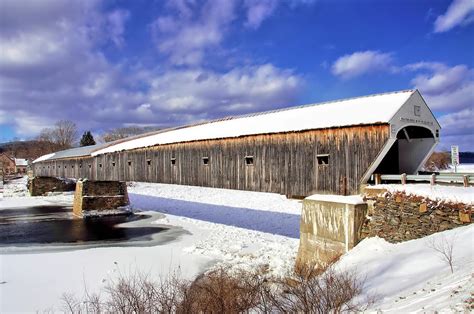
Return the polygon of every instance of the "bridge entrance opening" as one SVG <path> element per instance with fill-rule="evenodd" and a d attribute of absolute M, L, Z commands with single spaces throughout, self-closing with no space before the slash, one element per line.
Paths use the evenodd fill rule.
<path fill-rule="evenodd" d="M 419 169 L 427 156 L 431 151 L 436 143 L 436 140 L 431 130 L 424 127 L 416 126 L 406 126 L 397 133 L 397 138 L 377 168 L 373 173 L 382 174 L 400 174 L 404 173 L 409 174 L 415 174 L 418 169 Z"/>

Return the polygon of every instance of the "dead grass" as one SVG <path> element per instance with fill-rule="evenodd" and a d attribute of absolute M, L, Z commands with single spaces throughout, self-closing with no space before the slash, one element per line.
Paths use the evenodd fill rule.
<path fill-rule="evenodd" d="M 86 292 L 84 297 L 80 300 L 71 295 L 63 295 L 64 311 L 70 313 L 250 313 L 330 313 L 339 313 L 343 311 L 362 311 L 371 303 L 367 300 L 356 303 L 355 301 L 361 294 L 364 282 L 354 273 L 338 271 L 332 263 L 321 268 L 304 267 L 283 278 L 271 278 L 262 269 L 253 271 L 236 270 L 224 267 L 202 274 L 193 281 L 187 281 L 180 278 L 179 274 L 173 274 L 168 278 L 157 281 L 151 280 L 148 275 L 137 273 L 127 276 L 121 276 L 115 281 L 110 283 L 100 294 L 91 295 Z"/>

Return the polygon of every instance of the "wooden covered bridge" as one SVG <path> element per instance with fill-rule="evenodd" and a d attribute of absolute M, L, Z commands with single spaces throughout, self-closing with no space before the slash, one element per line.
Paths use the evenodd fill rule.
<path fill-rule="evenodd" d="M 67 150 L 43 156 L 34 161 L 34 173 L 38 176 L 50 176 L 72 178 L 87 178 L 91 180 L 115 180 L 153 182 L 280 193 L 289 196 L 307 196 L 315 193 L 348 194 L 357 194 L 361 186 L 369 181 L 374 173 L 387 174 L 416 173 L 429 156 L 439 140 L 440 125 L 417 90 L 408 90 L 296 107 L 223 119 L 181 127 L 163 130 L 109 143 Z"/>

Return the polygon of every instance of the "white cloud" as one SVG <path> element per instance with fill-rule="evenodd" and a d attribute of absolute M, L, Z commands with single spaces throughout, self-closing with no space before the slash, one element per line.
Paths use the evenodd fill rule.
<path fill-rule="evenodd" d="M 154 107 L 161 112 L 172 112 L 176 114 L 195 114 L 201 117 L 212 118 L 218 116 L 263 110 L 278 106 L 294 104 L 301 88 L 303 83 L 302 79 L 291 71 L 279 69 L 269 63 L 259 66 L 236 68 L 223 74 L 203 69 L 197 70 L 177 70 L 155 75 L 151 83 L 149 98 Z"/>
<path fill-rule="evenodd" d="M 442 141 L 441 148 L 444 149 L 449 149 L 450 145 L 459 145 L 462 152 L 463 151 L 474 151 L 474 143 L 473 139 L 474 135 L 474 109 L 472 108 L 467 108 L 460 111 L 441 116 L 438 120 L 442 126 L 441 141 Z"/>
<path fill-rule="evenodd" d="M 434 24 L 434 31 L 438 33 L 448 31 L 455 27 L 459 25 L 466 25 L 472 23 L 474 20 L 474 0 L 454 0 L 450 5 L 445 13 L 445 14 L 438 16 Z"/>
<path fill-rule="evenodd" d="M 332 66 L 332 73 L 337 76 L 347 79 L 363 75 L 371 72 L 388 70 L 392 69 L 392 58 L 390 53 L 384 53 L 377 51 L 367 50 L 369 51 L 361 51 L 346 55 L 343 56 L 337 59 Z"/>
<path fill-rule="evenodd" d="M 451 68 L 447 68 L 435 70 L 431 75 L 424 74 L 416 76 L 412 81 L 413 84 L 426 93 L 431 94 L 437 94 L 441 93 L 450 92 L 459 87 L 459 85 L 469 77 L 469 69 L 464 65 L 458 65 Z"/>
<path fill-rule="evenodd" d="M 474 70 L 469 68 L 465 65 L 458 65 L 451 67 L 441 63 L 417 63 L 419 64 L 409 65 L 405 67 L 419 73 L 411 81 L 414 87 L 420 90 L 432 109 L 445 112 L 450 112 L 472 106 L 474 97 Z"/>
<path fill-rule="evenodd" d="M 245 0 L 244 6 L 247 10 L 247 15 L 246 26 L 250 27 L 255 29 L 259 27 L 262 22 L 271 15 L 276 8 L 278 4 L 276 0 Z"/>
<path fill-rule="evenodd" d="M 439 121 L 443 129 L 443 133 L 449 135 L 470 134 L 474 136 L 474 108 L 467 108 L 460 111 L 444 115 L 439 118 Z M 460 128 L 459 126 L 463 126 Z"/>
<path fill-rule="evenodd" d="M 235 18 L 234 10 L 237 2 L 233 0 L 212 1 L 208 0 L 198 9 L 190 10 L 191 4 L 184 1 L 178 2 L 179 6 L 169 4 L 168 6 L 176 10 L 166 15 L 158 17 L 151 25 L 152 32 L 159 51 L 169 56 L 171 63 L 178 65 L 193 65 L 200 64 L 203 60 L 205 51 L 220 44 L 230 24 Z"/>
<path fill-rule="evenodd" d="M 114 44 L 118 47 L 122 47 L 124 43 L 123 37 L 125 29 L 125 22 L 129 19 L 130 13 L 125 10 L 115 10 L 107 15 L 107 21 L 108 25 L 109 35 Z"/>
<path fill-rule="evenodd" d="M 165 6 L 168 10 L 156 18 L 150 25 L 154 40 L 159 52 L 168 57 L 171 64 L 182 66 L 195 66 L 203 64 L 206 56 L 222 49 L 221 45 L 232 27 L 238 27 L 237 23 L 241 21 L 238 17 L 240 13 L 245 12 L 244 26 L 252 29 L 256 29 L 275 12 L 278 7 L 285 4 L 291 8 L 295 8 L 302 5 L 312 5 L 315 0 L 288 0 L 284 1 L 274 0 L 205 0 L 201 1 L 189 0 L 167 0 Z"/>
<path fill-rule="evenodd" d="M 473 109 L 474 95 L 474 83 L 473 74 L 474 70 L 469 68 L 465 65 L 458 65 L 451 67 L 439 62 L 419 62 L 421 63 L 411 64 L 404 67 L 404 68 L 418 73 L 412 80 L 413 87 L 419 89 L 430 108 L 441 115 L 438 120 L 442 126 L 441 141 L 441 149 L 449 148 L 450 145 L 457 144 L 461 146 L 462 150 L 474 150 L 474 113 Z"/>
<path fill-rule="evenodd" d="M 1 3 L 7 19 L 0 19 L 2 48 L 0 52 L 0 114 L 6 112 L 11 119 L 0 118 L 0 123 L 11 125 L 19 136 L 34 136 L 42 129 L 61 119 L 73 119 L 81 129 L 96 131 L 124 125 L 146 125 L 173 126 L 231 115 L 263 110 L 296 103 L 303 81 L 300 76 L 287 69 L 282 69 L 270 64 L 237 65 L 230 69 L 211 70 L 202 65 L 198 66 L 208 51 L 219 47 L 237 12 L 245 15 L 244 11 L 237 11 L 232 1 L 206 2 L 201 6 L 195 0 L 169 1 L 167 8 L 174 11 L 157 19 L 156 23 L 164 50 L 176 64 L 193 64 L 193 67 L 161 65 L 151 69 L 148 64 L 129 64 L 125 61 L 114 65 L 100 50 L 104 43 L 111 43 L 119 47 L 125 45 L 126 21 L 131 18 L 129 12 L 118 9 L 106 11 L 99 1 L 70 0 L 67 5 L 58 0 L 44 0 L 43 5 L 38 5 L 36 1 L 20 2 L 7 0 Z"/>

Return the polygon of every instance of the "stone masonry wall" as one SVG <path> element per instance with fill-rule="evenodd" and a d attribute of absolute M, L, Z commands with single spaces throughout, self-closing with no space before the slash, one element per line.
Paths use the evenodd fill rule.
<path fill-rule="evenodd" d="M 129 213 L 127 206 L 129 205 L 129 201 L 126 183 L 117 181 L 99 181 L 79 180 L 77 183 L 74 199 L 73 208 L 73 213 L 78 217 L 82 217 L 102 215 L 114 215 L 118 214 Z"/>
<path fill-rule="evenodd" d="M 34 177 L 29 179 L 28 184 L 28 188 L 31 196 L 41 196 L 46 194 L 50 192 L 61 192 L 74 191 L 76 184 L 74 181 L 66 179 L 61 178 L 49 177 Z"/>
<path fill-rule="evenodd" d="M 378 236 L 385 239 L 390 242 L 394 243 L 423 237 L 438 232 L 454 228 L 471 223 L 474 218 L 474 212 L 471 205 L 459 203 L 451 203 L 437 200 L 437 201 L 414 195 L 408 195 L 403 192 L 390 193 L 385 190 L 371 190 L 366 190 L 364 199 L 368 204 L 368 217 L 362 229 L 362 237 L 367 237 Z"/>

